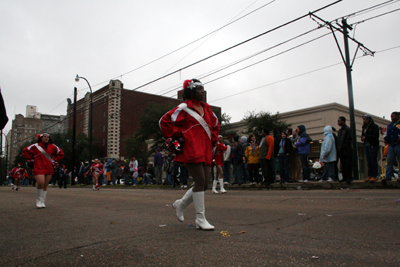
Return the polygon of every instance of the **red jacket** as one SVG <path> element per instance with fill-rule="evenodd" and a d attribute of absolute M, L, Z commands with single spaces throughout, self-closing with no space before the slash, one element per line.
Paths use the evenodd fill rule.
<path fill-rule="evenodd" d="M 22 152 L 23 156 L 28 160 L 34 159 L 35 161 L 32 175 L 53 175 L 54 173 L 53 163 L 45 156 L 41 153 L 37 147 L 34 144 L 24 148 Z M 53 144 L 48 144 L 47 149 L 44 148 L 44 144 L 41 142 L 37 144 L 44 149 L 54 161 L 59 161 L 64 158 L 64 153 L 60 148 Z"/>
<path fill-rule="evenodd" d="M 215 162 L 216 165 L 223 166 L 224 158 L 224 154 L 223 152 L 227 150 L 227 146 L 223 143 L 218 143 L 216 149 L 214 156 Z"/>
<path fill-rule="evenodd" d="M 24 168 L 16 167 L 14 167 L 10 172 L 13 178 L 16 178 L 23 179 L 24 176 L 26 171 Z"/>
<path fill-rule="evenodd" d="M 91 166 L 90 171 L 90 173 L 97 173 L 95 174 L 100 175 L 105 172 L 103 170 L 103 165 L 100 163 L 95 163 Z"/>
<path fill-rule="evenodd" d="M 176 107 L 168 112 L 160 119 L 159 124 L 162 131 L 166 138 L 177 136 L 182 136 L 185 142 L 184 144 L 182 153 L 177 154 L 174 160 L 181 163 L 204 163 L 210 166 L 213 158 L 212 145 L 218 143 L 218 136 L 220 129 L 218 118 L 212 111 L 209 105 L 202 102 L 197 102 L 202 105 L 204 112 L 203 118 L 206 122 L 211 132 L 211 141 L 206 132 L 199 122 L 180 108 Z M 196 100 L 186 100 L 187 107 L 197 112 L 194 108 L 193 103 Z"/>

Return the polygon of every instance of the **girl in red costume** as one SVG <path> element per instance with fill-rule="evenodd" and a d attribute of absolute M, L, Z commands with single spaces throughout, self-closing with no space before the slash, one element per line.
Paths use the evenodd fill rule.
<path fill-rule="evenodd" d="M 24 179 L 24 178 L 26 171 L 24 168 L 22 168 L 20 163 L 18 163 L 17 167 L 14 167 L 10 172 L 14 180 L 15 185 L 11 188 L 14 190 L 18 191 L 20 188 L 19 186 L 20 180 Z"/>
<path fill-rule="evenodd" d="M 223 141 L 223 137 L 219 134 L 219 140 L 216 147 L 213 149 L 215 150 L 214 157 L 216 167 L 216 171 L 215 178 L 213 182 L 212 193 L 215 194 L 219 193 L 216 189 L 218 182 L 220 183 L 220 189 L 221 193 L 226 193 L 226 190 L 224 189 L 223 180 L 223 170 L 222 168 L 224 160 L 224 151 L 228 150 L 226 145 L 225 145 Z"/>
<path fill-rule="evenodd" d="M 24 148 L 22 152 L 23 156 L 29 161 L 33 162 L 34 160 L 34 165 L 32 174 L 36 180 L 37 192 L 36 204 L 37 208 L 45 208 L 45 201 L 47 193 L 47 188 L 52 176 L 54 173 L 53 163 L 56 161 L 60 161 L 64 157 L 64 153 L 60 148 L 53 144 L 53 142 L 49 134 L 46 133 L 42 134 L 38 134 L 37 137 L 38 143 L 29 146 Z"/>
<path fill-rule="evenodd" d="M 177 154 L 174 160 L 179 163 L 185 164 L 189 172 L 194 179 L 195 183 L 194 187 L 188 190 L 182 199 L 176 200 L 173 204 L 178 220 L 182 222 L 184 220 L 183 211 L 191 202 L 194 202 L 196 213 L 196 228 L 204 230 L 214 230 L 214 226 L 210 225 L 205 217 L 204 192 L 208 186 L 210 168 L 213 156 L 212 147 L 217 144 L 220 127 L 218 119 L 211 109 L 209 105 L 203 102 L 205 98 L 204 85 L 198 80 L 195 79 L 191 80 L 186 80 L 183 85 L 184 90 L 183 95 L 184 102 L 177 107 L 168 112 L 161 118 L 159 123 L 165 137 L 184 141 L 182 152 Z"/>
<path fill-rule="evenodd" d="M 91 173 L 94 179 L 94 183 L 93 190 L 99 190 L 100 185 L 98 183 L 98 179 L 103 172 L 103 166 L 100 162 L 99 159 L 95 159 L 93 164 L 90 169 L 90 173 Z"/>

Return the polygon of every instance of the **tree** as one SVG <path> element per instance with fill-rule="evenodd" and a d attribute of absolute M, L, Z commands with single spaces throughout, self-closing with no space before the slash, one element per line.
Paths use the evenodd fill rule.
<path fill-rule="evenodd" d="M 245 134 L 255 134 L 257 140 L 261 140 L 262 128 L 268 128 L 271 132 L 272 130 L 275 140 L 281 140 L 281 132 L 286 132 L 286 130 L 290 125 L 285 122 L 281 121 L 280 118 L 279 113 L 272 115 L 271 113 L 262 111 L 258 113 L 248 111 L 244 117 L 243 120 L 246 124 Z"/>
<path fill-rule="evenodd" d="M 127 153 L 129 157 L 135 156 L 139 162 L 143 164 L 147 164 L 148 158 L 155 150 L 158 146 L 159 147 L 165 148 L 165 139 L 163 134 L 159 126 L 159 120 L 163 115 L 174 107 L 174 105 L 161 105 L 153 103 L 147 106 L 144 110 L 143 115 L 140 119 L 139 125 L 139 129 L 130 137 L 124 138 L 124 143 L 127 148 Z M 153 144 L 148 151 L 146 141 L 152 139 Z"/>

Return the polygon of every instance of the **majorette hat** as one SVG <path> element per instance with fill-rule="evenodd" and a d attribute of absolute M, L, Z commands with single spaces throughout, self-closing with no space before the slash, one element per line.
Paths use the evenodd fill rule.
<path fill-rule="evenodd" d="M 194 79 L 190 80 L 185 80 L 183 84 L 183 89 L 189 88 L 192 89 L 198 86 L 204 87 L 204 86 L 201 82 L 197 80 L 198 81 L 192 81 L 196 79 Z"/>
<path fill-rule="evenodd" d="M 45 136 L 45 134 L 49 136 L 51 135 L 47 133 L 43 133 L 43 134 L 38 134 L 37 137 L 38 142 L 42 136 L 43 137 L 44 134 Z"/>

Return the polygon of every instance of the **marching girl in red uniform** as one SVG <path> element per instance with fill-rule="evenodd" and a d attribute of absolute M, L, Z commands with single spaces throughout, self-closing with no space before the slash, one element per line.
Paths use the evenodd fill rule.
<path fill-rule="evenodd" d="M 204 85 L 198 80 L 194 79 L 192 80 L 186 80 L 183 85 L 184 90 L 183 95 L 184 102 L 167 113 L 161 118 L 159 123 L 162 131 L 166 138 L 178 139 L 183 143 L 182 152 L 176 154 L 174 161 L 180 163 L 185 164 L 195 183 L 194 187 L 188 190 L 182 199 L 176 200 L 173 204 L 178 220 L 182 222 L 184 220 L 183 211 L 191 202 L 194 202 L 196 213 L 196 228 L 204 230 L 214 230 L 214 226 L 208 223 L 205 217 L 204 192 L 208 186 L 210 168 L 213 156 L 212 146 L 217 144 L 220 127 L 218 119 L 211 109 L 209 105 L 203 102 L 205 98 Z"/>
<path fill-rule="evenodd" d="M 38 134 L 37 137 L 38 143 L 29 146 L 24 148 L 22 152 L 23 156 L 29 161 L 34 163 L 33 170 L 32 174 L 36 180 L 37 192 L 36 204 L 37 208 L 45 208 L 45 201 L 47 194 L 47 189 L 49 182 L 54 174 L 54 170 L 53 166 L 54 162 L 59 161 L 64 158 L 64 153 L 60 148 L 53 144 L 53 142 L 49 134 L 46 133 L 42 134 Z"/>
<path fill-rule="evenodd" d="M 21 164 L 19 162 L 16 168 L 15 166 L 10 172 L 12 177 L 13 177 L 15 185 L 11 188 L 14 190 L 18 191 L 20 188 L 19 186 L 20 180 L 24 179 L 24 178 L 26 171 L 24 168 L 21 168 Z"/>
<path fill-rule="evenodd" d="M 213 182 L 212 193 L 216 193 L 217 195 L 218 191 L 216 189 L 218 182 L 220 183 L 220 189 L 221 193 L 226 193 L 226 190 L 224 189 L 223 178 L 223 170 L 222 168 L 224 160 L 224 151 L 228 150 L 226 145 L 225 145 L 223 141 L 223 137 L 219 134 L 219 140 L 216 147 L 213 149 L 215 150 L 214 157 L 216 167 L 216 171 L 215 178 Z"/>
<path fill-rule="evenodd" d="M 93 164 L 90 169 L 90 172 L 94 178 L 94 183 L 93 190 L 99 190 L 100 185 L 98 184 L 98 180 L 100 176 L 103 172 L 103 166 L 100 162 L 99 159 L 95 159 Z"/>

